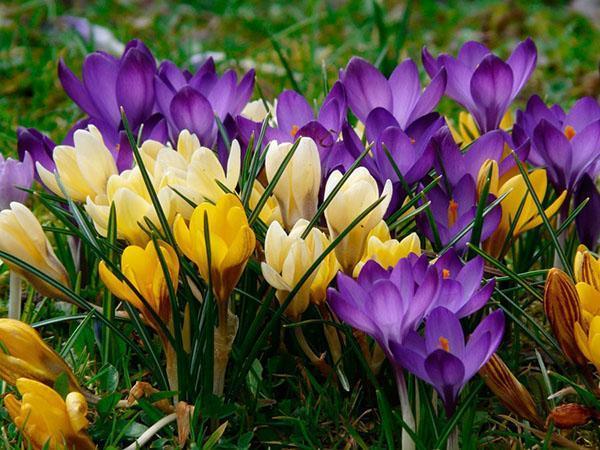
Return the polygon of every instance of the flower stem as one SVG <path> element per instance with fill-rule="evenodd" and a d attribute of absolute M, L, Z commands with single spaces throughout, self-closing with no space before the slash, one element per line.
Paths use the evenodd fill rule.
<path fill-rule="evenodd" d="M 22 290 L 21 281 L 21 277 L 14 271 L 10 271 L 9 282 L 9 291 L 8 314 L 8 318 L 13 319 L 19 320 L 21 316 Z"/>
<path fill-rule="evenodd" d="M 414 431 L 415 429 L 415 419 L 411 407 L 406 383 L 402 368 L 398 366 L 394 366 L 394 369 L 397 386 L 401 409 L 402 419 L 407 426 Z M 415 450 L 415 443 L 409 433 L 403 427 L 402 434 L 402 450 Z"/>
<path fill-rule="evenodd" d="M 213 384 L 213 393 L 218 396 L 222 396 L 224 391 L 225 378 L 226 370 L 233 342 L 237 332 L 239 322 L 237 316 L 228 310 L 228 302 L 219 302 L 219 323 L 215 330 L 214 341 L 214 353 Z"/>
<path fill-rule="evenodd" d="M 447 450 L 459 450 L 459 430 L 457 426 L 456 425 L 448 437 L 447 442 Z"/>
<path fill-rule="evenodd" d="M 157 433 L 165 426 L 173 422 L 177 419 L 176 413 L 172 413 L 162 418 L 155 423 L 149 428 L 138 438 L 132 444 L 125 448 L 125 450 L 135 450 L 141 448 Z"/>
<path fill-rule="evenodd" d="M 316 355 L 306 340 L 305 336 L 300 326 L 296 326 L 298 327 L 294 327 L 294 332 L 298 342 L 302 350 L 313 365 L 325 376 L 329 374 L 332 368 L 326 363 L 324 358 Z"/>

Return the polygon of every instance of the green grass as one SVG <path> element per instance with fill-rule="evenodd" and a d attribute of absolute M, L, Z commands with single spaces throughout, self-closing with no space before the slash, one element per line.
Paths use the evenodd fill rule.
<path fill-rule="evenodd" d="M 36 127 L 59 141 L 81 114 L 62 90 L 55 71 L 60 56 L 78 73 L 84 56 L 93 49 L 71 32 L 59 26 L 57 17 L 67 14 L 87 17 L 91 22 L 110 28 L 123 43 L 137 37 L 145 41 L 159 60 L 169 58 L 181 65 L 190 65 L 190 57 L 201 52 L 219 52 L 222 56 L 219 67 L 257 68 L 257 82 L 265 98 L 270 100 L 283 89 L 296 88 L 310 99 L 320 99 L 352 55 L 362 56 L 389 72 L 402 58 L 411 57 L 420 62 L 420 50 L 425 44 L 434 52 L 455 52 L 465 40 L 480 39 L 505 57 L 516 42 L 527 36 L 533 37 L 539 49 L 538 68 L 516 105 L 533 93 L 543 93 L 547 101 L 569 105 L 579 96 L 599 93 L 597 45 L 600 41 L 600 30 L 562 2 L 443 2 L 427 1 L 407 3 L 333 0 L 300 2 L 272 1 L 193 2 L 194 6 L 167 2 L 76 2 L 75 7 L 50 1 L 4 2 L 0 9 L 0 151 L 7 156 L 16 154 L 16 126 Z M 371 379 L 359 362 L 360 352 L 348 331 L 344 357 L 344 372 L 352 384 L 346 393 L 335 376 L 324 377 L 304 360 L 290 329 L 279 330 L 284 319 L 275 319 L 274 328 L 256 350 L 256 359 L 233 355 L 231 373 L 239 385 L 228 386 L 231 402 L 208 396 L 198 400 L 202 406 L 192 433 L 192 448 L 203 448 L 217 423 L 229 422 L 216 448 L 390 448 L 389 441 L 401 442 L 393 374 L 387 366 L 376 379 Z M 105 448 L 120 448 L 163 415 L 148 400 L 140 402 L 139 408 L 115 409 L 116 404 L 136 381 L 148 379 L 151 374 L 131 348 L 115 337 L 111 348 L 99 350 L 101 324 L 91 321 L 73 337 L 82 316 L 60 319 L 64 315 L 50 301 L 26 305 L 25 312 L 29 323 L 48 319 L 42 330 L 52 346 L 63 350 L 76 375 L 103 398 L 96 407 L 90 435 Z M 545 348 L 550 362 L 557 354 L 542 327 L 539 303 L 532 303 L 524 284 L 539 292 L 540 274 L 527 278 L 518 275 L 537 269 L 551 267 L 554 248 L 550 245 L 540 252 L 539 262 L 527 257 L 514 262 L 494 299 L 512 319 L 510 339 L 502 356 L 543 404 L 548 392 L 533 348 Z M 497 415 L 507 412 L 476 379 L 461 396 L 468 406 L 457 420 L 462 430 L 463 448 L 499 448 L 513 438 L 527 448 L 541 441 L 528 431 L 520 436 Z M 409 384 L 412 398 L 420 397 L 423 447 L 432 448 L 443 435 L 449 418 L 433 419 L 434 402 L 425 387 L 410 377 Z M 250 267 L 239 287 L 244 302 L 240 329 L 248 330 L 259 307 L 246 292 L 252 292 L 256 267 Z M 318 354 L 326 349 L 319 315 L 312 310 L 304 316 L 303 329 Z M 542 226 L 519 240 L 520 255 L 533 255 L 537 243 L 550 237 Z M 0 440 L 2 448 L 19 448 L 17 430 L 8 422 L 6 411 L 0 407 L 0 421 L 4 426 Z M 176 427 L 165 428 L 153 442 L 152 448 L 176 447 Z M 100 288 L 96 272 L 84 273 L 82 297 L 94 298 Z M 127 323 L 122 328 L 125 336 L 141 348 L 144 344 L 135 324 Z M 599 443 L 597 433 L 591 425 L 574 438 Z M 5 293 L 8 279 L 5 265 L 1 267 L 0 284 Z M 457 107 L 445 99 L 442 110 L 454 116 Z M 555 391 L 567 384 L 564 380 L 551 378 Z M 90 267 L 96 267 L 96 255 L 85 254 Z M 264 312 L 275 318 L 274 309 Z M 567 376 L 577 372 L 566 368 Z"/>

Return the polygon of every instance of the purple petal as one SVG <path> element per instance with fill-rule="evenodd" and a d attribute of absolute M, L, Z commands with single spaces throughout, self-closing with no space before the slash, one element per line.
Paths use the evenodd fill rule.
<path fill-rule="evenodd" d="M 133 130 L 137 129 L 141 123 L 151 115 L 155 100 L 154 91 L 154 75 L 156 70 L 153 60 L 149 59 L 145 52 L 135 49 L 126 52 L 121 64 L 116 82 L 116 97 L 118 105 L 123 107 L 127 118 Z"/>
<path fill-rule="evenodd" d="M 89 115 L 96 116 L 99 114 L 86 89 L 83 84 L 66 65 L 61 57 L 58 64 L 58 76 L 65 92 L 83 111 Z"/>
<path fill-rule="evenodd" d="M 467 381 L 474 376 L 487 361 L 492 354 L 488 355 L 492 339 L 492 335 L 488 332 L 480 335 L 475 339 L 471 338 L 467 344 L 463 361 L 465 372 L 465 381 Z"/>
<path fill-rule="evenodd" d="M 465 159 L 468 173 L 475 179 L 476 179 L 481 168 L 486 160 L 500 161 L 502 159 L 505 141 L 504 132 L 500 130 L 494 130 L 484 134 L 475 140 L 466 152 Z"/>
<path fill-rule="evenodd" d="M 400 64 L 396 68 L 392 73 L 389 79 L 389 85 L 393 101 L 393 114 L 403 130 L 407 126 L 410 115 L 418 101 L 421 94 L 421 88 L 417 66 L 411 59 L 407 59 Z"/>
<path fill-rule="evenodd" d="M 347 93 L 349 105 L 355 115 L 364 123 L 368 115 L 374 108 L 381 107 L 391 112 L 393 105 L 392 93 L 387 79 L 372 65 L 363 59 L 357 57 L 353 57 L 348 64 L 342 80 Z"/>
<path fill-rule="evenodd" d="M 425 369 L 432 384 L 440 394 L 444 402 L 447 413 L 451 414 L 455 408 L 457 394 L 464 385 L 465 369 L 461 360 L 455 356 L 443 350 L 437 350 L 428 356 L 424 363 Z"/>
<path fill-rule="evenodd" d="M 192 87 L 186 86 L 177 93 L 173 99 L 170 106 L 170 111 L 172 119 L 176 127 L 180 130 L 186 129 L 196 134 L 203 143 L 210 136 L 214 126 L 214 118 L 212 108 L 208 100 Z"/>
<path fill-rule="evenodd" d="M 600 106 L 597 100 L 592 97 L 583 97 L 576 102 L 572 107 L 570 111 L 566 116 L 565 120 L 565 124 L 573 126 L 576 132 L 578 133 L 590 123 L 599 119 L 600 119 Z"/>
<path fill-rule="evenodd" d="M 223 120 L 227 113 L 233 110 L 233 104 L 237 102 L 237 91 L 236 93 L 237 76 L 234 70 L 227 70 L 214 85 L 207 97 L 216 115 L 222 120 Z"/>
<path fill-rule="evenodd" d="M 365 132 L 368 142 L 377 142 L 380 140 L 382 132 L 389 127 L 394 127 L 399 128 L 399 125 L 395 118 L 390 111 L 380 107 L 377 107 L 369 113 L 365 123 Z"/>
<path fill-rule="evenodd" d="M 427 49 L 426 47 L 423 47 L 421 53 L 422 62 L 425 69 L 429 77 L 432 78 L 441 70 L 442 66 L 440 63 L 439 58 L 434 58 Z"/>
<path fill-rule="evenodd" d="M 96 52 L 86 57 L 83 66 L 83 83 L 98 113 L 92 117 L 97 117 L 117 127 L 120 122 L 120 114 L 116 97 L 116 88 L 117 78 L 119 71 L 119 63 L 115 58 L 107 54 L 100 52 Z"/>
<path fill-rule="evenodd" d="M 484 45 L 479 42 L 475 41 L 467 41 L 461 48 L 457 56 L 457 59 L 474 71 L 477 66 L 484 58 L 486 56 L 490 54 L 490 50 Z"/>
<path fill-rule="evenodd" d="M 446 70 L 447 76 L 446 95 L 463 105 L 466 108 L 470 110 L 473 108 L 473 100 L 470 88 L 470 81 L 474 71 L 463 63 L 447 55 L 441 55 L 440 59 L 443 65 Z"/>
<path fill-rule="evenodd" d="M 594 164 L 600 157 L 600 119 L 589 124 L 581 131 L 575 134 L 571 141 L 571 145 L 573 149 L 571 170 L 572 172 L 571 183 L 575 183 L 586 170 Z"/>
<path fill-rule="evenodd" d="M 508 107 L 511 100 L 511 91 L 513 84 L 513 75 L 510 66 L 494 55 L 487 55 L 474 72 L 470 82 L 470 91 L 475 105 L 474 116 L 478 123 L 481 132 L 485 132 L 498 128 L 501 120 Z"/>
<path fill-rule="evenodd" d="M 600 234 L 600 227 L 597 226 L 597 221 L 600 214 L 600 194 L 593 180 L 588 174 L 584 174 L 575 192 L 574 199 L 574 207 L 578 206 L 588 197 L 589 201 L 576 218 L 577 233 L 580 241 L 589 248 L 595 248 Z"/>
<path fill-rule="evenodd" d="M 537 50 L 535 45 L 531 38 L 528 38 L 517 46 L 507 61 L 508 65 L 511 67 L 513 75 L 513 85 L 511 93 L 511 100 L 515 98 L 521 90 L 530 77 L 536 65 L 537 59 Z"/>
<path fill-rule="evenodd" d="M 533 142 L 538 152 L 545 162 L 551 180 L 563 188 L 567 187 L 567 174 L 571 172 L 573 154 L 571 143 L 562 132 L 557 129 L 543 118 L 534 131 Z"/>
<path fill-rule="evenodd" d="M 287 90 L 279 95 L 277 102 L 277 108 L 276 112 L 278 128 L 293 138 L 300 127 L 309 122 L 314 120 L 315 116 L 313 111 L 308 102 L 303 96 L 292 90 Z"/>
<path fill-rule="evenodd" d="M 495 285 L 495 280 L 492 280 L 483 287 L 468 299 L 468 300 L 456 313 L 457 317 L 462 318 L 466 317 L 481 309 L 482 307 L 486 305 L 493 292 Z"/>
<path fill-rule="evenodd" d="M 406 126 L 410 124 L 420 117 L 431 112 L 438 104 L 442 97 L 446 89 L 447 81 L 447 74 L 445 69 L 442 69 L 432 80 L 430 84 L 424 90 L 413 109 L 407 122 Z"/>
<path fill-rule="evenodd" d="M 248 102 L 252 95 L 254 89 L 255 79 L 255 73 L 254 69 L 252 69 L 246 73 L 241 80 L 236 89 L 236 97 L 233 101 L 229 113 L 234 117 L 241 113 L 241 112 Z"/>
<path fill-rule="evenodd" d="M 491 337 L 489 344 L 483 363 L 485 363 L 493 354 L 497 349 L 502 339 L 504 332 L 505 320 L 503 312 L 500 310 L 496 310 L 483 319 L 469 338 L 466 349 L 466 354 L 469 355 L 469 344 L 472 342 L 476 342 L 484 334 L 489 333 Z"/>
<path fill-rule="evenodd" d="M 459 320 L 451 311 L 444 307 L 440 306 L 432 310 L 427 319 L 425 327 L 425 342 L 429 354 L 437 349 L 442 349 L 450 352 L 460 357 L 463 353 L 465 347 L 464 334 Z M 444 348 L 447 343 L 448 348 Z"/>
<path fill-rule="evenodd" d="M 50 138 L 33 128 L 27 128 L 19 127 L 17 130 L 17 148 L 19 156 L 19 159 L 23 161 L 29 153 L 34 163 L 38 162 L 45 168 L 50 171 L 54 171 L 55 165 L 52 156 L 55 144 Z"/>

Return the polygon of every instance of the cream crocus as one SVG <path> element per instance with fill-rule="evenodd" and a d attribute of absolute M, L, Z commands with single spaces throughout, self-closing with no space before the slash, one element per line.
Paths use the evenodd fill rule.
<path fill-rule="evenodd" d="M 265 238 L 265 261 L 261 265 L 263 275 L 268 283 L 277 290 L 276 295 L 280 303 L 284 302 L 288 295 L 297 285 L 311 266 L 320 256 L 329 244 L 327 237 L 318 229 L 312 228 L 306 238 L 301 238 L 309 222 L 304 219 L 299 219 L 288 235 L 278 222 L 274 222 L 270 225 Z M 285 315 L 297 321 L 301 315 L 308 307 L 312 296 L 314 303 L 322 303 L 325 299 L 325 289 L 337 271 L 337 263 L 330 253 L 316 270 L 312 272 L 304 282 L 285 311 Z"/>
<path fill-rule="evenodd" d="M 286 229 L 291 229 L 299 219 L 311 219 L 317 211 L 318 196 L 321 180 L 321 166 L 318 148 L 313 140 L 307 137 L 301 137 L 294 154 L 286 166 L 273 191 L 274 195 L 278 202 Z M 265 169 L 268 182 L 272 181 L 292 147 L 293 143 L 284 143 L 278 144 L 277 141 L 272 141 L 266 150 Z"/>
<path fill-rule="evenodd" d="M 381 266 L 386 269 L 395 266 L 399 260 L 408 256 L 412 253 L 417 255 L 421 255 L 421 246 L 419 238 L 417 234 L 413 232 L 400 241 L 391 238 L 389 231 L 385 221 L 381 221 L 369 234 L 365 251 L 362 258 L 355 267 L 353 273 L 353 277 L 357 278 L 363 266 L 368 260 L 374 260 Z"/>
<path fill-rule="evenodd" d="M 86 417 L 88 410 L 87 403 L 83 395 L 78 392 L 70 392 L 64 400 L 58 393 L 51 388 L 37 381 L 25 378 L 19 378 L 16 383 L 17 388 L 21 396 L 21 400 L 17 399 L 15 395 L 9 393 L 4 399 L 4 404 L 12 420 L 34 450 L 46 449 L 51 450 L 75 449 L 80 450 L 92 450 L 97 448 L 85 431 L 89 423 Z"/>
<path fill-rule="evenodd" d="M 10 208 L 0 212 L 0 250 L 27 263 L 63 285 L 69 286 L 69 280 L 65 268 L 57 258 L 51 245 L 44 233 L 41 225 L 35 216 L 27 207 L 20 203 L 12 202 Z M 24 270 L 12 263 L 5 261 L 8 266 L 27 280 L 42 294 L 49 297 L 65 299 L 62 293 L 58 290 L 29 272 Z"/>
<path fill-rule="evenodd" d="M 365 167 L 358 167 L 347 179 L 325 210 L 325 215 L 331 239 L 335 239 L 363 212 L 383 196 L 382 201 L 357 224 L 350 231 L 342 240 L 335 249 L 336 255 L 345 273 L 352 274 L 355 266 L 360 260 L 364 252 L 367 242 L 367 238 L 370 232 L 383 218 L 391 200 L 392 192 L 391 180 L 387 180 L 381 193 L 375 180 Z M 342 178 L 342 174 L 338 171 L 334 171 L 327 180 L 325 191 L 325 198 L 328 198 L 332 191 Z"/>
<path fill-rule="evenodd" d="M 18 379 L 24 377 L 39 381 L 52 387 L 59 376 L 63 374 L 67 376 L 70 391 L 81 391 L 79 385 L 71 369 L 61 357 L 51 348 L 47 344 L 31 326 L 18 320 L 3 318 L 0 321 L 0 342 L 4 350 L 0 352 L 0 377 L 9 384 L 15 385 Z"/>
<path fill-rule="evenodd" d="M 106 146 L 100 133 L 93 125 L 89 125 L 87 130 L 78 130 L 73 134 L 74 146 L 60 145 L 53 150 L 53 157 L 56 167 L 55 173 L 50 172 L 38 162 L 36 166 L 40 178 L 45 185 L 57 195 L 62 197 L 66 195 L 75 201 L 84 202 L 88 197 L 93 198 L 104 193 L 109 177 L 118 173 L 115 161 L 111 153 Z M 56 179 L 57 175 L 64 189 L 64 193 Z"/>
<path fill-rule="evenodd" d="M 88 198 L 85 207 L 86 211 L 91 217 L 98 232 L 106 237 L 111 206 L 114 202 L 117 221 L 117 236 L 131 244 L 143 246 L 149 241 L 150 237 L 139 224 L 145 225 L 145 218 L 149 219 L 156 227 L 160 228 L 160 223 L 149 193 L 145 185 L 139 166 L 129 170 L 124 171 L 119 175 L 112 175 L 108 181 L 106 189 L 106 195 L 99 196 L 94 200 Z M 162 184 L 162 180 L 153 179 L 153 186 L 157 194 L 158 200 L 169 223 L 173 221 L 175 214 L 174 200 L 176 195 L 169 186 Z"/>
<path fill-rule="evenodd" d="M 267 115 L 268 111 L 267 107 L 262 99 L 261 99 L 248 102 L 241 112 L 241 116 L 242 116 L 255 122 L 262 122 Z M 271 105 L 268 105 L 269 109 L 273 109 Z"/>
<path fill-rule="evenodd" d="M 511 228 L 511 224 L 516 218 L 522 203 L 524 203 L 513 229 L 511 239 L 515 239 L 521 234 L 542 224 L 543 220 L 540 215 L 522 174 L 517 174 L 501 185 L 498 190 L 498 197 L 508 194 L 501 202 L 502 214 L 500 222 L 496 230 L 484 243 L 484 249 L 493 256 L 497 257 L 502 256 L 503 247 Z M 536 169 L 528 175 L 529 179 L 537 197 L 540 201 L 544 198 L 547 188 L 547 175 L 545 169 Z M 544 212 L 549 219 L 559 210 L 566 197 L 567 193 L 565 190 Z"/>
<path fill-rule="evenodd" d="M 276 199 L 271 194 L 259 213 L 259 219 L 268 226 L 274 221 L 283 222 L 280 209 Z M 265 189 L 258 180 L 255 179 L 249 201 L 249 206 L 252 211 L 257 207 L 260 198 L 264 195 Z"/>

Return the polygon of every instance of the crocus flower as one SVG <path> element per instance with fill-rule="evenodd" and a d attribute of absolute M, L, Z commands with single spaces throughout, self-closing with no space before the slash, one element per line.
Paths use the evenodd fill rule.
<path fill-rule="evenodd" d="M 107 182 L 110 176 L 118 173 L 115 161 L 111 153 L 104 143 L 103 137 L 95 126 L 90 125 L 88 130 L 77 130 L 74 135 L 74 146 L 61 145 L 55 148 L 53 155 L 53 159 L 55 163 L 55 173 L 50 172 L 40 162 L 36 163 L 38 174 L 45 185 L 58 196 L 65 197 L 65 194 L 75 201 L 84 202 L 89 197 L 93 199 L 105 193 Z M 57 175 L 65 191 L 64 193 L 56 179 Z"/>
<path fill-rule="evenodd" d="M 78 79 L 62 60 L 58 63 L 58 75 L 65 92 L 89 116 L 91 123 L 101 129 L 111 148 L 119 142 L 119 133 L 121 126 L 121 115 L 119 107 L 123 107 L 132 130 L 136 133 L 141 125 L 150 119 L 153 113 L 155 100 L 154 81 L 156 62 L 149 49 L 140 40 L 131 40 L 125 47 L 123 54 L 118 58 L 103 52 L 94 52 L 85 58 L 82 71 L 82 80 Z"/>
<path fill-rule="evenodd" d="M 425 335 L 421 336 L 411 329 L 403 340 L 391 342 L 392 355 L 401 365 L 421 379 L 431 384 L 439 393 L 444 403 L 448 417 L 453 413 L 457 403 L 459 393 L 468 381 L 481 369 L 494 353 L 500 344 L 504 330 L 504 316 L 501 310 L 497 310 L 486 317 L 477 327 L 466 342 L 462 327 L 457 316 L 444 307 L 438 307 L 429 314 L 425 326 Z"/>
<path fill-rule="evenodd" d="M 294 289 L 309 268 L 320 256 L 328 245 L 329 241 L 323 232 L 313 227 L 305 238 L 301 238 L 308 224 L 306 220 L 300 219 L 287 235 L 278 222 L 273 222 L 268 229 L 265 239 L 265 261 L 261 265 L 262 272 L 267 282 L 277 290 L 276 295 L 280 303 L 284 302 L 289 293 Z M 308 308 L 312 297 L 316 303 L 323 302 L 325 291 L 337 271 L 337 265 L 333 252 L 328 254 L 319 267 L 313 271 L 302 285 L 285 311 L 286 315 L 294 320 L 298 320 L 303 312 Z"/>
<path fill-rule="evenodd" d="M 206 282 L 210 282 L 218 300 L 224 303 L 228 301 L 230 295 L 240 278 L 248 260 L 255 248 L 255 236 L 253 231 L 250 227 L 242 204 L 235 194 L 226 194 L 214 204 L 205 202 L 196 207 L 189 222 L 189 227 L 185 223 L 183 217 L 179 216 L 175 221 L 173 229 L 176 241 L 183 253 L 197 265 L 201 275 Z M 208 222 L 209 237 L 205 236 L 205 215 Z M 209 262 L 206 245 L 210 241 L 210 260 Z"/>
<path fill-rule="evenodd" d="M 286 166 L 273 191 L 274 195 L 278 202 L 285 227 L 289 230 L 300 219 L 312 219 L 317 209 L 318 197 L 321 180 L 321 166 L 317 146 L 311 138 L 301 137 L 294 154 Z M 268 182 L 271 183 L 292 147 L 291 143 L 279 143 L 273 140 L 266 149 L 265 169 Z"/>
<path fill-rule="evenodd" d="M 224 122 L 228 115 L 235 117 L 241 112 L 252 94 L 254 83 L 254 70 L 248 71 L 238 83 L 236 74 L 234 70 L 228 70 L 220 76 L 216 72 L 214 60 L 210 58 L 193 74 L 186 70 L 182 70 L 169 60 L 161 63 L 155 76 L 154 85 L 156 92 L 156 103 L 161 113 L 166 117 L 171 138 L 174 141 L 181 130 L 186 129 L 198 136 L 202 144 L 211 147 L 215 142 L 218 131 L 215 116 Z"/>
<path fill-rule="evenodd" d="M 449 124 L 450 130 L 455 141 L 463 148 L 469 145 L 478 138 L 481 134 L 474 120 L 472 115 L 464 111 L 459 112 L 458 129 Z M 500 122 L 499 129 L 506 131 L 511 129 L 513 125 L 513 118 L 511 112 L 507 111 Z"/>
<path fill-rule="evenodd" d="M 523 177 L 520 173 L 504 183 L 497 191 L 498 197 L 507 194 L 501 202 L 502 214 L 497 228 L 484 244 L 484 249 L 493 256 L 502 256 L 502 252 L 508 248 L 505 244 L 512 222 L 517 221 L 512 230 L 511 239 L 515 239 L 521 234 L 542 224 L 543 221 Z M 537 197 L 540 201 L 544 199 L 547 187 L 546 171 L 542 169 L 536 169 L 528 175 L 529 179 Z M 566 190 L 549 206 L 544 210 L 544 214 L 549 218 L 557 212 L 566 198 Z M 520 209 L 520 216 L 516 218 Z"/>
<path fill-rule="evenodd" d="M 19 378 L 16 383 L 17 388 L 22 397 L 20 401 L 12 394 L 8 394 L 4 399 L 4 404 L 12 420 L 23 434 L 25 438 L 34 450 L 59 450 L 65 448 L 74 448 L 84 450 L 93 450 L 97 448 L 85 431 L 89 423 L 86 417 L 88 411 L 86 399 L 80 392 L 70 392 L 64 400 L 58 393 L 51 388 L 37 381 L 25 378 Z"/>
<path fill-rule="evenodd" d="M 573 266 L 577 292 L 581 309 L 582 322 L 585 326 L 589 324 L 594 316 L 600 315 L 600 261 L 589 252 L 585 246 L 580 245 L 577 250 L 574 260 Z"/>
<path fill-rule="evenodd" d="M 66 375 L 70 391 L 80 391 L 79 384 L 72 371 L 66 363 L 40 336 L 38 332 L 26 323 L 13 319 L 3 318 L 0 321 L 0 341 L 5 351 L 0 352 L 0 377 L 9 384 L 15 385 L 18 379 L 23 377 L 36 380 L 49 386 L 53 386 L 59 376 Z"/>
<path fill-rule="evenodd" d="M 469 174 L 465 174 L 451 189 L 450 194 L 441 186 L 434 187 L 426 196 L 431 203 L 430 207 L 441 245 L 446 245 L 475 220 L 477 211 L 478 195 L 475 181 Z M 481 240 L 487 239 L 497 227 L 501 216 L 500 208 L 494 208 L 484 217 L 481 232 Z M 419 225 L 429 240 L 435 242 L 433 230 L 425 214 L 421 214 L 418 218 Z M 464 249 L 472 237 L 472 228 L 453 245 L 458 249 Z"/>
<path fill-rule="evenodd" d="M 576 323 L 581 322 L 581 309 L 577 291 L 573 282 L 570 277 L 559 269 L 553 268 L 548 272 L 545 286 L 544 295 L 544 310 L 553 332 L 564 354 L 569 360 L 578 365 L 585 365 L 586 361 L 584 356 L 580 350 L 576 337 Z"/>
<path fill-rule="evenodd" d="M 131 244 L 143 246 L 150 240 L 150 235 L 139 225 L 145 223 L 146 218 L 159 228 L 161 227 L 158 215 L 143 179 L 140 167 L 136 166 L 132 169 L 111 176 L 106 184 L 104 193 L 93 198 L 88 197 L 85 205 L 85 209 L 92 219 L 96 229 L 102 236 L 107 236 L 111 205 L 114 204 L 117 221 L 117 236 Z M 161 179 L 152 178 L 152 182 L 161 207 L 168 222 L 172 223 L 175 217 L 175 203 L 176 195 L 169 186 L 163 184 Z"/>
<path fill-rule="evenodd" d="M 600 193 L 597 188 L 593 178 L 588 174 L 584 174 L 581 179 L 574 193 L 574 205 L 580 205 L 584 200 L 589 198 L 589 202 L 575 218 L 577 234 L 582 244 L 590 247 L 595 248 L 598 242 L 600 235 L 600 227 L 594 226 L 596 219 L 600 213 Z"/>
<path fill-rule="evenodd" d="M 391 200 L 392 192 L 391 182 L 387 179 L 381 193 L 376 181 L 365 167 L 357 167 L 350 175 L 325 210 L 325 215 L 330 235 L 333 240 L 341 233 L 362 213 L 370 206 L 383 196 L 384 199 L 357 224 L 342 240 L 335 248 L 335 252 L 344 272 L 351 274 L 355 266 L 360 260 L 363 254 L 369 232 L 382 220 Z M 334 171 L 327 179 L 324 196 L 326 200 L 343 176 L 339 171 Z"/>
<path fill-rule="evenodd" d="M 26 153 L 22 162 L 9 158 L 5 158 L 0 154 L 0 210 L 8 208 L 11 202 L 15 201 L 23 203 L 28 198 L 28 193 L 21 189 L 29 189 L 33 182 L 34 173 L 32 160 L 30 154 Z"/>
<path fill-rule="evenodd" d="M 323 101 L 321 108 L 316 115 L 308 101 L 300 94 L 291 90 L 287 90 L 281 93 L 276 100 L 275 117 L 266 131 L 265 138 L 267 142 L 275 140 L 281 143 L 292 142 L 301 137 L 309 137 L 316 143 L 322 160 L 326 160 L 337 140 L 342 127 L 346 120 L 347 110 L 346 94 L 342 85 L 338 80 L 334 85 Z M 239 116 L 237 120 L 240 133 L 244 142 L 248 142 L 252 133 L 258 138 L 264 117 L 260 118 L 265 109 L 260 107 L 252 120 L 247 119 L 245 115 Z"/>
<path fill-rule="evenodd" d="M 447 74 L 446 95 L 463 105 L 473 116 L 481 133 L 498 128 L 503 117 L 511 103 L 516 97 L 528 80 L 534 70 L 537 59 L 537 50 L 532 40 L 528 38 L 516 47 L 506 62 L 490 52 L 483 44 L 472 41 L 465 43 L 461 48 L 456 58 L 447 54 L 443 54 L 435 58 L 424 48 L 422 54 L 423 64 L 430 77 L 435 77 L 443 67 Z"/>
<path fill-rule="evenodd" d="M 341 75 L 341 80 L 347 93 L 349 106 L 360 121 L 366 124 L 372 111 L 379 108 L 389 113 L 395 120 L 400 128 L 404 130 L 417 119 L 431 112 L 436 107 L 446 88 L 446 72 L 442 70 L 434 76 L 430 84 L 422 91 L 417 66 L 411 59 L 407 59 L 397 66 L 388 79 L 375 67 L 360 57 L 353 57 Z"/>
<path fill-rule="evenodd" d="M 381 221 L 369 234 L 365 251 L 361 259 L 354 268 L 353 275 L 356 278 L 367 261 L 374 260 L 384 268 L 388 269 L 395 266 L 399 260 L 411 254 L 421 255 L 421 244 L 418 235 L 413 232 L 400 241 L 396 239 L 392 239 L 388 228 L 385 221 Z"/>
<path fill-rule="evenodd" d="M 57 258 L 38 220 L 27 207 L 17 202 L 11 202 L 10 208 L 0 212 L 0 250 L 27 263 L 63 285 L 69 286 L 69 281 L 66 270 L 62 264 Z M 27 280 L 43 295 L 54 298 L 63 298 L 63 294 L 59 291 L 34 275 L 5 260 L 5 262 L 10 268 Z"/>
<path fill-rule="evenodd" d="M 543 423 L 538 414 L 535 402 L 527 389 L 515 376 L 498 355 L 494 354 L 484 366 L 480 369 L 479 373 L 486 384 L 502 403 L 505 407 L 518 416 L 538 425 Z"/>

